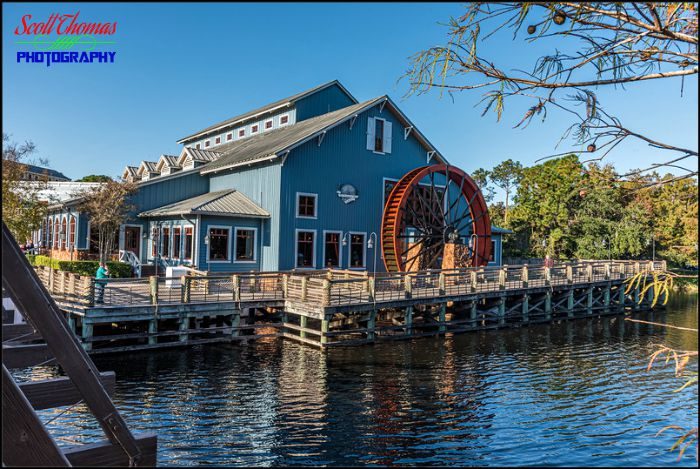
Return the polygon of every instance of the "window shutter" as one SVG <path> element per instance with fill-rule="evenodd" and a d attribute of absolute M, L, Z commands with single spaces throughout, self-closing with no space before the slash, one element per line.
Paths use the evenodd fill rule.
<path fill-rule="evenodd" d="M 392 149 L 392 123 L 388 121 L 384 121 L 384 126 L 383 138 L 384 146 L 384 153 L 391 153 Z"/>
<path fill-rule="evenodd" d="M 367 140 L 367 144 L 366 146 L 367 150 L 373 151 L 375 142 L 375 123 L 373 117 L 368 117 Z"/>

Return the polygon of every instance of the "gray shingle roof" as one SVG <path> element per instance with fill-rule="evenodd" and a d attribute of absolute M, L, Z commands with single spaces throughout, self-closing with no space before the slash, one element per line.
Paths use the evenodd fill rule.
<path fill-rule="evenodd" d="M 124 173 L 129 173 L 132 177 L 137 175 L 138 170 L 139 168 L 135 166 L 126 166 Z"/>
<path fill-rule="evenodd" d="M 221 156 L 221 152 L 218 150 L 207 150 L 192 148 L 187 147 L 189 153 L 192 157 L 194 161 L 207 162 L 215 161 L 217 159 Z"/>
<path fill-rule="evenodd" d="M 245 194 L 234 189 L 229 189 L 215 192 L 212 192 L 174 203 L 139 213 L 138 217 L 157 217 L 161 216 L 196 215 L 209 215 L 239 217 L 269 218 L 270 214 L 248 198 Z"/>
<path fill-rule="evenodd" d="M 50 177 L 65 179 L 66 181 L 70 181 L 70 178 L 67 177 L 62 173 L 58 171 L 51 169 L 34 165 L 24 164 L 27 172 L 29 172 L 42 175 L 46 175 Z"/>
<path fill-rule="evenodd" d="M 300 99 L 334 84 L 337 84 L 356 104 L 357 101 L 340 83 L 337 79 L 329 82 L 280 100 L 274 102 L 267 105 L 229 119 L 208 127 L 193 134 L 182 138 L 176 143 L 182 143 L 190 139 L 215 130 L 242 122 L 248 119 L 273 110 L 282 106 L 293 103 Z"/>
<path fill-rule="evenodd" d="M 218 146 L 216 151 L 223 155 L 216 160 L 201 167 L 202 174 L 222 169 L 243 163 L 249 163 L 279 155 L 279 153 L 344 119 L 360 112 L 364 109 L 380 102 L 387 97 L 383 96 L 318 116 L 298 122 L 292 125 L 276 129 L 243 139 L 238 140 Z"/>

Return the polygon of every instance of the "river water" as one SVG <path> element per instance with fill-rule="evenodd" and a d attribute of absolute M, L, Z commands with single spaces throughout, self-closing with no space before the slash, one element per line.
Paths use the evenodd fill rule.
<path fill-rule="evenodd" d="M 678 452 L 668 452 L 679 433 L 671 431 L 654 436 L 664 426 L 696 427 L 698 416 L 697 386 L 673 393 L 685 381 L 661 364 L 645 370 L 654 344 L 697 350 L 698 338 L 695 332 L 624 322 L 620 316 L 487 332 L 332 350 L 325 352 L 279 339 L 262 340 L 245 345 L 213 345 L 176 350 L 94 358 L 101 371 L 114 370 L 118 376 L 114 401 L 133 430 L 158 432 L 159 464 L 176 465 L 572 465 L 609 466 L 695 465 L 695 446 L 677 463 Z M 49 424 L 52 435 L 93 442 L 102 433 L 84 407 L 76 407 Z M 637 317 L 697 329 L 697 295 L 675 295 L 664 313 L 644 314 Z M 45 422 L 58 414 L 54 409 L 39 413 Z M 32 380 L 46 376 L 35 372 Z"/>

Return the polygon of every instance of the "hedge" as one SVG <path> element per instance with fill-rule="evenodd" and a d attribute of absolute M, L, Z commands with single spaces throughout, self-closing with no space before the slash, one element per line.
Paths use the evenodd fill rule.
<path fill-rule="evenodd" d="M 99 266 L 99 262 L 87 260 L 79 261 L 69 261 L 54 259 L 41 255 L 27 255 L 28 262 L 34 266 L 45 266 L 83 276 L 90 276 L 94 277 Z M 132 265 L 120 262 L 106 262 L 111 278 L 128 278 L 132 277 Z"/>

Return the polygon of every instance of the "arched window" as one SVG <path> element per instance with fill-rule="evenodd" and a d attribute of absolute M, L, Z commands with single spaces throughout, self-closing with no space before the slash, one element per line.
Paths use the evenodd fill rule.
<path fill-rule="evenodd" d="M 69 228 L 70 228 L 69 244 L 69 248 L 75 248 L 76 223 L 76 219 L 74 215 L 71 215 Z"/>
<path fill-rule="evenodd" d="M 58 249 L 59 245 L 59 221 L 57 217 L 54 222 L 53 244 L 53 249 Z"/>
<path fill-rule="evenodd" d="M 48 230 L 49 224 L 47 219 L 45 219 L 43 223 L 41 243 L 42 247 L 48 246 L 48 238 L 49 240 Z"/>
<path fill-rule="evenodd" d="M 63 216 L 61 224 L 61 232 L 63 236 L 61 238 L 61 250 L 66 250 L 67 231 L 67 218 Z"/>

